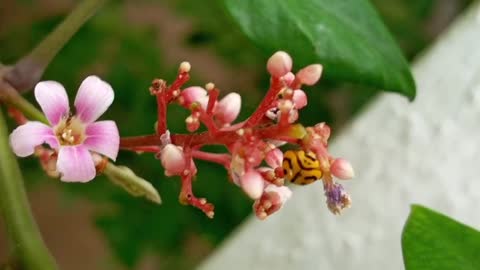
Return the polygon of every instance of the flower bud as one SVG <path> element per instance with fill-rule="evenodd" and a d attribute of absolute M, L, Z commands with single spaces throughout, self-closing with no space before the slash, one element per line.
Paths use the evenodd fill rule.
<path fill-rule="evenodd" d="M 284 186 L 269 185 L 265 188 L 265 192 L 268 193 L 276 193 L 278 196 L 278 201 L 273 202 L 283 204 L 289 199 L 290 199 L 292 195 L 292 191 L 288 187 Z"/>
<path fill-rule="evenodd" d="M 282 151 L 280 149 L 276 148 L 272 149 L 273 150 L 268 151 L 265 157 L 265 160 L 268 165 L 272 168 L 276 168 L 281 166 L 282 165 L 283 155 Z"/>
<path fill-rule="evenodd" d="M 300 109 L 306 106 L 307 104 L 307 96 L 303 90 L 299 89 L 295 90 L 294 90 L 292 99 L 297 109 Z"/>
<path fill-rule="evenodd" d="M 280 209 L 287 200 L 291 197 L 292 193 L 288 187 L 269 184 L 265 189 L 260 199 L 256 200 L 253 206 L 254 213 L 258 218 L 262 220 L 266 218 Z"/>
<path fill-rule="evenodd" d="M 336 177 L 340 179 L 346 180 L 350 179 L 354 177 L 354 171 L 352 166 L 348 160 L 342 158 L 338 158 L 336 159 L 335 159 L 330 168 L 332 174 Z"/>
<path fill-rule="evenodd" d="M 204 102 L 205 97 L 207 97 L 207 92 L 204 88 L 197 86 L 194 86 L 186 88 L 181 92 L 182 104 L 183 105 L 189 108 L 191 104 L 195 102 L 199 102 L 200 104 Z"/>
<path fill-rule="evenodd" d="M 257 199 L 261 197 L 263 192 L 264 185 L 264 181 L 263 178 L 260 173 L 253 169 L 248 171 L 241 177 L 241 186 L 244 191 L 247 195 L 253 199 Z"/>
<path fill-rule="evenodd" d="M 240 112 L 241 106 L 241 96 L 237 93 L 232 92 L 227 95 L 218 103 L 215 112 L 216 119 L 225 124 L 233 122 L 237 117 Z"/>
<path fill-rule="evenodd" d="M 291 72 L 286 73 L 283 77 L 282 77 L 286 85 L 290 85 L 294 80 L 295 79 L 295 75 Z"/>
<path fill-rule="evenodd" d="M 292 70 L 292 60 L 289 54 L 285 52 L 281 51 L 278 51 L 269 58 L 267 64 L 267 71 L 274 77 L 281 77 L 285 75 Z"/>
<path fill-rule="evenodd" d="M 313 64 L 304 68 L 297 72 L 296 77 L 302 84 L 309 85 L 313 85 L 319 80 L 322 73 L 323 68 L 322 65 L 318 64 Z"/>
<path fill-rule="evenodd" d="M 181 148 L 173 144 L 167 144 L 161 151 L 160 155 L 161 157 L 161 161 L 162 165 L 165 169 L 170 175 L 178 175 L 182 173 L 186 168 L 186 163 L 185 159 L 184 154 Z"/>
<path fill-rule="evenodd" d="M 200 126 L 200 122 L 198 118 L 191 115 L 185 119 L 187 130 L 190 132 L 195 132 Z"/>

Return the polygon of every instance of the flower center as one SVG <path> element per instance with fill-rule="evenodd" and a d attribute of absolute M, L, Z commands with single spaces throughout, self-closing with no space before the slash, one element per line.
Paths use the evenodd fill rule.
<path fill-rule="evenodd" d="M 54 128 L 57 138 L 61 145 L 76 145 L 80 144 L 84 141 L 85 137 L 85 125 L 78 119 L 73 116 L 69 116 L 69 117 L 60 121 L 58 125 Z"/>

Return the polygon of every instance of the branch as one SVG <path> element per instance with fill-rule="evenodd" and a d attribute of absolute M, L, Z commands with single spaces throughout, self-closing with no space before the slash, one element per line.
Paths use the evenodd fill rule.
<path fill-rule="evenodd" d="M 5 79 L 16 89 L 20 92 L 24 92 L 31 89 L 39 81 L 48 65 L 56 55 L 87 20 L 103 5 L 106 0 L 85 0 L 76 7 L 56 29 L 52 32 L 35 48 L 27 55 L 20 59 L 10 71 L 6 74 Z"/>
<path fill-rule="evenodd" d="M 26 194 L 20 169 L 16 160 L 11 152 L 8 140 L 8 131 L 4 117 L 0 109 L 0 208 L 7 227 L 8 233 L 13 239 L 15 244 L 14 246 L 21 261 L 26 267 L 26 269 L 57 269 L 57 266 L 53 258 L 50 254 L 43 241 L 40 233 L 31 213 Z"/>

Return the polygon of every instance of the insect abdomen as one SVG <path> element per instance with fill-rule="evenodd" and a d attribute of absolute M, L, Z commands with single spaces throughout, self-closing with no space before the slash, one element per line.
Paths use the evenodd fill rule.
<path fill-rule="evenodd" d="M 295 184 L 302 185 L 306 185 L 311 183 L 321 178 L 323 174 L 320 168 L 320 164 L 313 152 L 306 152 L 302 150 L 287 150 L 284 154 L 282 165 L 286 179 L 291 182 Z"/>

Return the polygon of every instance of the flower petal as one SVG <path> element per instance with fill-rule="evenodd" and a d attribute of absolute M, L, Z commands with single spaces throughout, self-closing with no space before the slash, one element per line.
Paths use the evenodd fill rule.
<path fill-rule="evenodd" d="M 69 103 L 67 94 L 64 87 L 60 83 L 53 81 L 44 81 L 39 83 L 35 86 L 34 93 L 35 97 L 41 108 L 44 113 L 52 126 L 56 125 L 64 116 L 68 115 L 69 111 Z"/>
<path fill-rule="evenodd" d="M 225 96 L 218 104 L 215 110 L 215 114 L 217 118 L 220 122 L 224 124 L 226 123 L 230 123 L 236 119 L 240 112 L 241 108 L 241 97 L 238 93 L 232 92 Z"/>
<path fill-rule="evenodd" d="M 39 145 L 45 143 L 49 144 L 53 148 L 58 148 L 59 146 L 57 139 L 54 134 L 52 128 L 42 123 L 34 121 L 36 122 L 29 122 L 16 128 L 10 135 L 10 143 L 13 150 L 16 155 L 21 157 L 25 157 L 30 155 L 34 153 L 34 148 Z"/>
<path fill-rule="evenodd" d="M 67 182 L 87 182 L 93 179 L 96 175 L 96 171 L 93 159 L 91 154 L 88 150 L 84 145 L 78 145 L 74 146 L 62 146 L 59 151 L 57 163 L 57 169 L 61 175 L 61 180 Z"/>
<path fill-rule="evenodd" d="M 303 90 L 299 89 L 295 90 L 294 90 L 292 99 L 297 109 L 300 109 L 306 106 L 308 101 L 307 100 L 307 96 Z"/>
<path fill-rule="evenodd" d="M 89 150 L 99 153 L 108 157 L 115 161 L 119 150 L 119 132 L 115 122 L 113 121 L 100 121 L 93 123 L 89 124 L 86 129 L 86 138 L 83 143 Z"/>
<path fill-rule="evenodd" d="M 97 76 L 89 76 L 81 84 L 79 89 L 74 103 L 76 110 L 76 114 L 82 121 L 86 123 L 90 123 L 94 121 L 100 117 L 108 108 L 112 104 L 114 97 L 114 93 L 112 88 L 107 82 L 103 81 Z"/>

